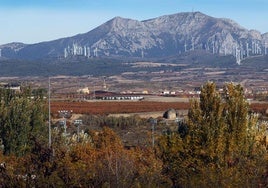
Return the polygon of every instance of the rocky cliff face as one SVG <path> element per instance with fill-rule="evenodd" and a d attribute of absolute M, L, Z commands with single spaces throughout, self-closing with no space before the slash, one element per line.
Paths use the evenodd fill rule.
<path fill-rule="evenodd" d="M 230 54 L 236 57 L 238 64 L 244 58 L 255 55 L 266 54 L 268 46 L 268 34 L 263 34 L 254 30 L 248 30 L 240 26 L 232 20 L 222 18 L 214 18 L 199 12 L 192 12 L 190 13 L 181 13 L 163 16 L 148 20 L 140 21 L 118 17 L 112 19 L 89 32 L 71 37 L 48 42 L 42 42 L 37 44 L 27 45 L 21 45 L 20 48 L 15 48 L 5 45 L 0 46 L 3 56 L 10 58 L 23 58 L 34 59 L 52 57 L 58 57 L 69 58 L 75 56 L 83 56 L 90 57 L 94 56 L 129 57 L 163 58 L 163 57 L 181 54 L 185 52 L 196 50 L 204 50 L 216 54 L 221 54 L 226 55 Z"/>

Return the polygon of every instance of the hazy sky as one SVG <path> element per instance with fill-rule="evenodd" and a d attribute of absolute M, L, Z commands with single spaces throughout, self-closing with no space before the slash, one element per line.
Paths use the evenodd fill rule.
<path fill-rule="evenodd" d="M 229 18 L 237 22 L 247 29 L 254 29 L 258 30 L 262 33 L 268 32 L 268 0 L 0 0 L 0 44 L 12 42 L 34 43 L 51 40 L 87 32 L 116 16 L 140 20 L 144 20 L 160 16 L 182 12 L 199 11 L 208 15 L 219 18 Z"/>

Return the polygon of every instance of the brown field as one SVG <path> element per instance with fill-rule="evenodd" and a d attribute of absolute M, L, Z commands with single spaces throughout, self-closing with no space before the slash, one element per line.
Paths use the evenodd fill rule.
<path fill-rule="evenodd" d="M 131 113 L 152 112 L 163 111 L 173 108 L 177 110 L 187 110 L 190 106 L 188 102 L 166 102 L 144 101 L 123 101 L 125 102 L 119 101 L 113 101 L 109 102 L 105 101 L 91 102 L 73 102 L 59 101 L 55 101 L 51 103 L 51 107 L 52 113 L 56 113 L 60 110 L 65 110 L 72 111 L 76 114 L 104 114 L 108 115 L 108 114 Z M 268 107 L 268 103 L 254 103 L 250 105 L 252 110 L 256 112 L 260 112 L 264 113 Z"/>
<path fill-rule="evenodd" d="M 154 102 L 146 101 L 128 102 L 124 101 L 124 102 L 117 101 L 119 102 L 53 102 L 51 103 L 51 107 L 52 113 L 56 113 L 60 110 L 68 110 L 68 111 L 72 110 L 74 112 L 72 113 L 81 114 L 107 114 L 128 113 L 151 112 L 160 111 L 164 111 L 171 108 L 178 109 L 188 109 L 189 107 L 189 103 L 183 102 Z"/>
<path fill-rule="evenodd" d="M 250 104 L 250 108 L 255 112 L 257 112 L 268 115 L 267 112 L 268 114 L 268 103 L 267 102 L 265 103 L 254 103 Z"/>

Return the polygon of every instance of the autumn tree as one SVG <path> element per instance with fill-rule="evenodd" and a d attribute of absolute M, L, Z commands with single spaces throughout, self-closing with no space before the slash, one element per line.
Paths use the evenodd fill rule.
<path fill-rule="evenodd" d="M 191 144 L 193 151 L 198 152 L 194 155 L 202 156 L 203 160 L 207 162 L 213 161 L 218 163 L 222 158 L 224 147 L 224 133 L 226 126 L 224 123 L 223 111 L 224 107 L 220 94 L 216 90 L 216 85 L 213 83 L 208 83 L 201 88 L 200 101 L 192 101 L 192 105 L 188 113 L 188 122 L 189 134 L 187 138 L 186 136 L 187 141 Z"/>
<path fill-rule="evenodd" d="M 258 129 L 256 116 L 249 113 L 249 108 L 243 93 L 243 88 L 239 85 L 229 84 L 225 85 L 224 93 L 217 91 L 215 83 L 210 82 L 201 87 L 200 101 L 196 100 L 191 102 L 191 107 L 188 113 L 188 119 L 186 120 L 187 134 L 182 136 L 179 132 L 166 135 L 161 138 L 159 144 L 159 153 L 164 163 L 165 173 L 172 179 L 174 187 L 189 187 L 199 185 L 200 187 L 209 185 L 222 187 L 235 186 L 247 186 L 261 182 L 261 175 L 264 174 L 265 165 L 260 165 L 266 163 L 265 157 L 266 151 L 259 141 L 264 134 Z"/>
<path fill-rule="evenodd" d="M 243 88 L 239 85 L 228 84 L 225 88 L 224 96 L 225 102 L 225 114 L 224 114 L 226 126 L 226 156 L 232 160 L 234 160 L 239 157 L 244 156 L 251 155 L 252 153 L 254 141 L 256 135 L 254 133 L 257 128 L 257 122 L 255 117 L 248 114 L 249 110 L 249 105 L 245 100 L 244 95 Z"/>
<path fill-rule="evenodd" d="M 128 187 L 134 185 L 137 187 L 161 187 L 161 183 L 166 186 L 163 182 L 167 183 L 165 179 L 161 174 L 162 166 L 161 161 L 156 158 L 155 154 L 151 148 L 142 148 L 128 149 L 124 148 L 123 144 L 121 140 L 112 130 L 108 128 L 104 128 L 103 131 L 93 137 L 93 144 L 97 153 L 97 159 L 95 168 L 97 173 L 96 182 L 101 183 L 97 186 L 122 187 Z"/>

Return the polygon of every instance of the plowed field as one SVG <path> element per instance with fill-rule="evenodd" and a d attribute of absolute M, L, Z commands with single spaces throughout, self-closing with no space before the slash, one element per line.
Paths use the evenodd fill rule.
<path fill-rule="evenodd" d="M 52 113 L 56 113 L 60 110 L 66 110 L 70 111 L 72 109 L 73 113 L 82 114 L 104 114 L 125 113 L 131 113 L 146 112 L 163 111 L 167 110 L 171 108 L 178 109 L 188 109 L 189 107 L 189 103 L 181 102 L 155 102 L 145 101 L 129 102 L 125 102 L 127 101 L 122 102 L 118 101 L 120 102 L 53 102 L 51 103 L 51 107 Z"/>
<path fill-rule="evenodd" d="M 185 102 L 161 102 L 143 101 L 139 101 L 135 102 L 131 101 L 127 102 L 127 101 L 122 102 L 122 101 L 103 102 L 97 101 L 99 102 L 63 102 L 65 101 L 59 102 L 56 101 L 51 103 L 51 107 L 52 113 L 56 113 L 60 110 L 66 110 L 70 111 L 72 109 L 73 113 L 82 114 L 107 114 L 126 113 L 130 113 L 149 112 L 164 111 L 173 108 L 177 110 L 181 110 L 188 109 L 189 107 L 189 103 Z M 252 109 L 257 112 L 265 112 L 268 107 L 268 103 L 255 103 L 257 104 L 252 104 L 250 105 L 251 109 Z"/>

